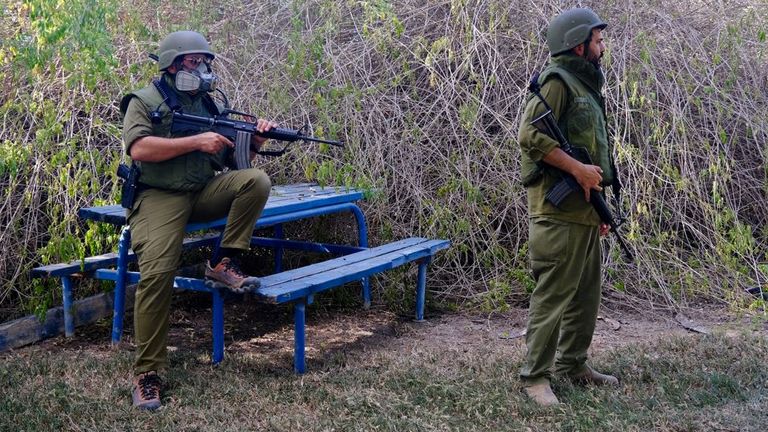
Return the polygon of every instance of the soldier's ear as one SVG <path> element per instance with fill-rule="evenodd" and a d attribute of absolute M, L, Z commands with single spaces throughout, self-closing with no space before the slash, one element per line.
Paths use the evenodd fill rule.
<path fill-rule="evenodd" d="M 580 57 L 584 55 L 585 49 L 585 45 L 583 42 L 572 49 L 573 53 Z"/>

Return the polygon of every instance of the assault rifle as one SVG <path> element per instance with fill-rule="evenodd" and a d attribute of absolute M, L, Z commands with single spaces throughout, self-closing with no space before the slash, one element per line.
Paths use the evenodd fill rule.
<path fill-rule="evenodd" d="M 287 142 L 283 149 L 272 151 L 256 151 L 257 154 L 269 156 L 279 156 L 285 153 L 291 142 L 299 141 L 324 143 L 335 146 L 344 147 L 343 142 L 316 138 L 305 134 L 306 126 L 298 130 L 283 128 L 274 128 L 264 132 L 259 132 L 256 128 L 256 123 L 235 120 L 227 118 L 227 114 L 233 114 L 252 117 L 250 115 L 236 111 L 228 110 L 222 116 L 210 117 L 187 114 L 174 110 L 171 128 L 171 133 L 177 135 L 190 135 L 210 131 L 219 133 L 235 143 L 234 154 L 234 160 L 237 169 L 250 168 L 250 157 L 251 139 L 254 134 L 269 139 Z"/>
<path fill-rule="evenodd" d="M 528 90 L 540 100 L 544 106 L 545 112 L 530 122 L 532 125 L 558 142 L 562 150 L 571 157 L 585 164 L 593 165 L 588 152 L 583 147 L 574 147 L 570 144 L 561 131 L 553 114 L 552 109 L 540 93 L 541 87 L 538 82 L 539 75 L 535 74 L 529 84 Z M 617 222 L 608 206 L 602 193 L 593 190 L 590 195 L 590 202 L 604 224 L 609 225 L 619 244 L 627 261 L 632 262 L 635 258 L 618 230 L 621 223 Z M 571 193 L 583 193 L 583 189 L 574 177 L 568 173 L 559 170 L 563 179 L 551 187 L 545 195 L 545 199 L 558 208 L 563 200 Z"/>

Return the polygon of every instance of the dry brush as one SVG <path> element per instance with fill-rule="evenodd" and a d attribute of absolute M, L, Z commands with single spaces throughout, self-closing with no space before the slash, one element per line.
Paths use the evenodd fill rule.
<path fill-rule="evenodd" d="M 346 140 L 346 150 L 295 147 L 287 158 L 259 161 L 278 182 L 313 180 L 364 187 L 377 191 L 365 206 L 375 243 L 412 235 L 450 238 L 455 246 L 433 265 L 431 294 L 452 303 L 498 309 L 526 298 L 531 283 L 526 264 L 527 220 L 524 189 L 519 185 L 519 149 L 515 137 L 529 77 L 547 62 L 544 32 L 548 19 L 566 5 L 558 1 L 436 0 L 343 0 L 246 1 L 228 5 L 137 2 L 117 8 L 96 0 L 78 0 L 69 7 L 99 5 L 105 25 L 94 16 L 90 38 L 66 33 L 81 24 L 34 13 L 23 4 L 49 4 L 42 0 L 6 5 L 2 20 L 0 135 L 0 304 L 4 315 L 56 299 L 55 286 L 31 285 L 26 272 L 33 264 L 102 252 L 114 245 L 114 230 L 80 224 L 74 216 L 77 207 L 115 200 L 114 168 L 120 157 L 119 117 L 115 106 L 121 95 L 147 81 L 155 71 L 145 54 L 155 50 L 157 40 L 169 31 L 190 28 L 204 32 L 219 55 L 216 62 L 233 106 L 291 125 L 310 124 L 316 134 Z M 606 285 L 610 300 L 637 307 L 667 307 L 702 299 L 744 304 L 743 287 L 768 284 L 768 211 L 766 39 L 768 12 L 755 1 L 615 1 L 580 4 L 593 7 L 608 23 L 606 107 L 624 187 L 622 201 L 629 222 L 623 227 L 639 257 L 634 265 L 623 262 L 609 240 L 605 241 Z M 22 48 L 48 40 L 50 57 L 23 56 Z M 59 40 L 41 31 L 40 23 L 67 28 Z M 105 55 L 102 63 L 88 59 Z"/>

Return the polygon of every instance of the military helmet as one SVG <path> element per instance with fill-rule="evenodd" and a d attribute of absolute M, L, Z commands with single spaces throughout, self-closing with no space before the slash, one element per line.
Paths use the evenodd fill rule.
<path fill-rule="evenodd" d="M 160 42 L 158 52 L 158 70 L 163 71 L 172 65 L 174 60 L 179 56 L 187 54 L 204 54 L 213 59 L 216 55 L 212 52 L 208 42 L 201 34 L 194 31 L 177 31 L 168 35 Z"/>
<path fill-rule="evenodd" d="M 603 29 L 608 26 L 591 9 L 583 8 L 574 8 L 565 11 L 553 18 L 549 25 L 547 32 L 547 43 L 552 56 L 558 55 L 571 49 L 586 41 L 591 34 L 592 30 L 596 28 Z"/>

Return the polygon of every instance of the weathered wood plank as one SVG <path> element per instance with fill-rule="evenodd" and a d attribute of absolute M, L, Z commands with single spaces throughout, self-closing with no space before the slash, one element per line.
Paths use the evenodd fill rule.
<path fill-rule="evenodd" d="M 294 300 L 338 286 L 424 258 L 433 256 L 436 252 L 449 246 L 450 242 L 446 240 L 437 240 L 415 239 L 423 241 L 417 244 L 411 244 L 391 251 L 392 244 L 364 251 L 279 274 L 274 277 L 268 276 L 262 279 L 262 287 L 257 290 L 258 295 L 271 302 L 282 303 Z M 380 254 L 376 249 L 386 252 Z"/>
<path fill-rule="evenodd" d="M 344 203 L 349 203 L 357 201 L 363 198 L 363 192 L 356 189 L 331 186 L 327 187 L 322 187 L 316 184 L 307 183 L 298 185 L 274 186 L 261 217 L 269 217 L 316 207 Z M 110 223 L 116 225 L 125 225 L 125 209 L 117 205 L 103 206 L 82 208 L 78 212 L 78 216 L 83 219 Z M 192 230 L 219 228 L 225 225 L 227 219 L 220 219 L 209 222 L 192 224 Z"/>
<path fill-rule="evenodd" d="M 424 258 L 430 257 L 449 246 L 450 242 L 446 240 L 432 240 L 420 238 L 410 238 L 325 261 L 261 278 L 262 286 L 254 293 L 264 301 L 272 303 L 282 303 L 291 301 L 373 275 Z M 174 288 L 206 292 L 210 292 L 211 288 L 207 287 L 202 279 L 183 277 L 175 277 Z M 94 276 L 99 279 L 116 280 L 117 270 L 97 269 Z M 127 272 L 126 276 L 128 283 L 135 284 L 140 280 L 139 272 Z"/>
<path fill-rule="evenodd" d="M 90 257 L 86 257 L 84 261 L 79 260 L 66 263 L 59 263 L 38 267 L 31 270 L 32 277 L 59 277 L 76 273 L 88 273 L 100 268 L 105 268 L 114 267 L 117 263 L 117 253 L 108 253 L 102 255 Z M 183 248 L 187 249 L 213 245 L 219 236 L 216 232 L 201 236 L 184 239 Z M 132 250 L 128 254 L 128 262 L 136 261 L 136 257 Z"/>
<path fill-rule="evenodd" d="M 390 243 L 338 258 L 324 261 L 307 266 L 264 277 L 261 282 L 265 285 L 276 285 L 311 275 L 328 271 L 353 263 L 364 260 L 393 251 L 401 249 L 426 240 L 427 239 L 411 238 Z"/>

